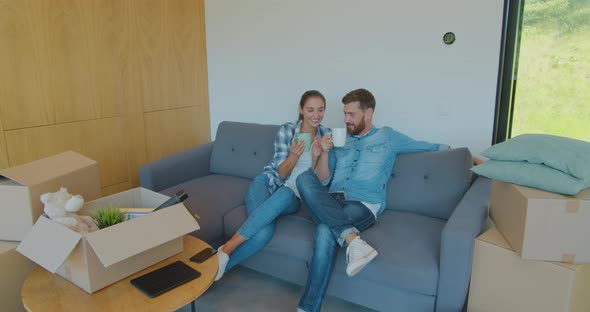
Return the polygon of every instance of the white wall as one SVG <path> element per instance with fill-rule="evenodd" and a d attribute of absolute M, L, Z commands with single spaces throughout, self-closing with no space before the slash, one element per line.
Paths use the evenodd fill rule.
<path fill-rule="evenodd" d="M 343 117 L 341 99 L 350 90 L 363 87 L 374 93 L 377 103 L 374 124 L 390 126 L 416 139 L 447 143 L 455 147 L 468 146 L 477 154 L 491 144 L 502 21 L 502 0 L 403 1 L 399 0 L 303 0 L 295 1 L 263 0 L 205 0 L 211 125 L 213 140 L 219 122 L 226 120 L 278 124 L 296 119 L 299 98 L 306 89 L 319 89 L 327 98 L 327 111 L 323 124 L 330 127 L 342 126 Z M 454 31 L 458 40 L 448 47 L 441 40 L 446 31 Z"/>

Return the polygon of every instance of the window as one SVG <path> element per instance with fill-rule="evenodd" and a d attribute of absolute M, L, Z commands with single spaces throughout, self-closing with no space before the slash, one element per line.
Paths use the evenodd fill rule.
<path fill-rule="evenodd" d="M 510 137 L 525 133 L 546 133 L 590 141 L 590 0 L 526 0 L 508 0 L 505 5 L 505 20 L 498 95 L 495 130 L 493 143 L 501 142 Z"/>

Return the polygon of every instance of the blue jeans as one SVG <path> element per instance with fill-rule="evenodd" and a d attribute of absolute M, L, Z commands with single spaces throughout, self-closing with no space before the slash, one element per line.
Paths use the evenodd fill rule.
<path fill-rule="evenodd" d="M 339 245 L 344 247 L 344 238 L 351 233 L 357 233 L 370 227 L 375 221 L 373 213 L 363 204 L 357 201 L 347 201 L 341 193 L 329 193 L 325 186 L 323 186 L 314 172 L 309 170 L 300 175 L 297 179 L 297 186 L 302 199 L 309 207 L 314 221 L 318 224 L 314 241 L 314 250 L 305 290 L 299 304 L 299 308 L 308 312 L 319 311 L 332 273 L 336 255 Z"/>
<path fill-rule="evenodd" d="M 324 224 L 318 224 L 315 235 L 313 255 L 304 292 L 299 302 L 298 307 L 304 311 L 311 312 L 320 311 L 322 302 L 333 270 L 337 252 L 339 247 L 334 237 L 330 228 Z"/>
<path fill-rule="evenodd" d="M 279 187 L 272 195 L 268 190 L 269 180 L 264 174 L 258 174 L 251 183 L 246 193 L 245 200 L 245 204 L 248 217 L 247 219 L 237 232 L 246 239 L 231 255 L 230 259 L 226 268 L 226 272 L 237 264 L 253 255 L 265 246 L 271 239 L 273 235 L 275 227 L 274 221 L 278 216 L 288 214 L 295 213 L 299 206 L 299 201 L 292 190 L 284 186 Z"/>

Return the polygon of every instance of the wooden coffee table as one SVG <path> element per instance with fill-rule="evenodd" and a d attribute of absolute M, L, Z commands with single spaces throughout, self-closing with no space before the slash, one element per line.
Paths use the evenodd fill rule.
<path fill-rule="evenodd" d="M 40 267 L 33 270 L 26 279 L 22 288 L 22 300 L 25 307 L 28 311 L 174 311 L 190 303 L 194 312 L 194 300 L 200 296 L 211 286 L 217 273 L 218 261 L 215 255 L 201 264 L 190 262 L 189 258 L 210 245 L 201 240 L 187 235 L 184 238 L 184 252 L 169 258 L 92 294 L 87 293 L 70 282 L 55 274 L 51 273 Z M 200 277 L 152 299 L 142 293 L 130 284 L 131 279 L 152 271 L 178 260 L 180 260 L 202 273 Z"/>

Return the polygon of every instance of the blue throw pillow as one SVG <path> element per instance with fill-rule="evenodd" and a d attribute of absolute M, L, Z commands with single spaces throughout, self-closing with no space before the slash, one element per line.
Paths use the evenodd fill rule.
<path fill-rule="evenodd" d="M 524 134 L 493 146 L 482 153 L 482 156 L 495 160 L 514 161 L 525 161 L 536 164 L 543 164 L 547 166 L 563 172 L 582 180 L 590 180 L 590 143 L 588 142 L 563 137 L 540 134 Z"/>
<path fill-rule="evenodd" d="M 578 179 L 563 172 L 541 164 L 535 164 L 522 161 L 504 161 L 491 160 L 470 169 L 479 175 L 494 179 L 539 189 L 552 192 L 570 195 L 574 195 L 583 189 L 590 187 L 590 179 L 586 180 Z"/>

